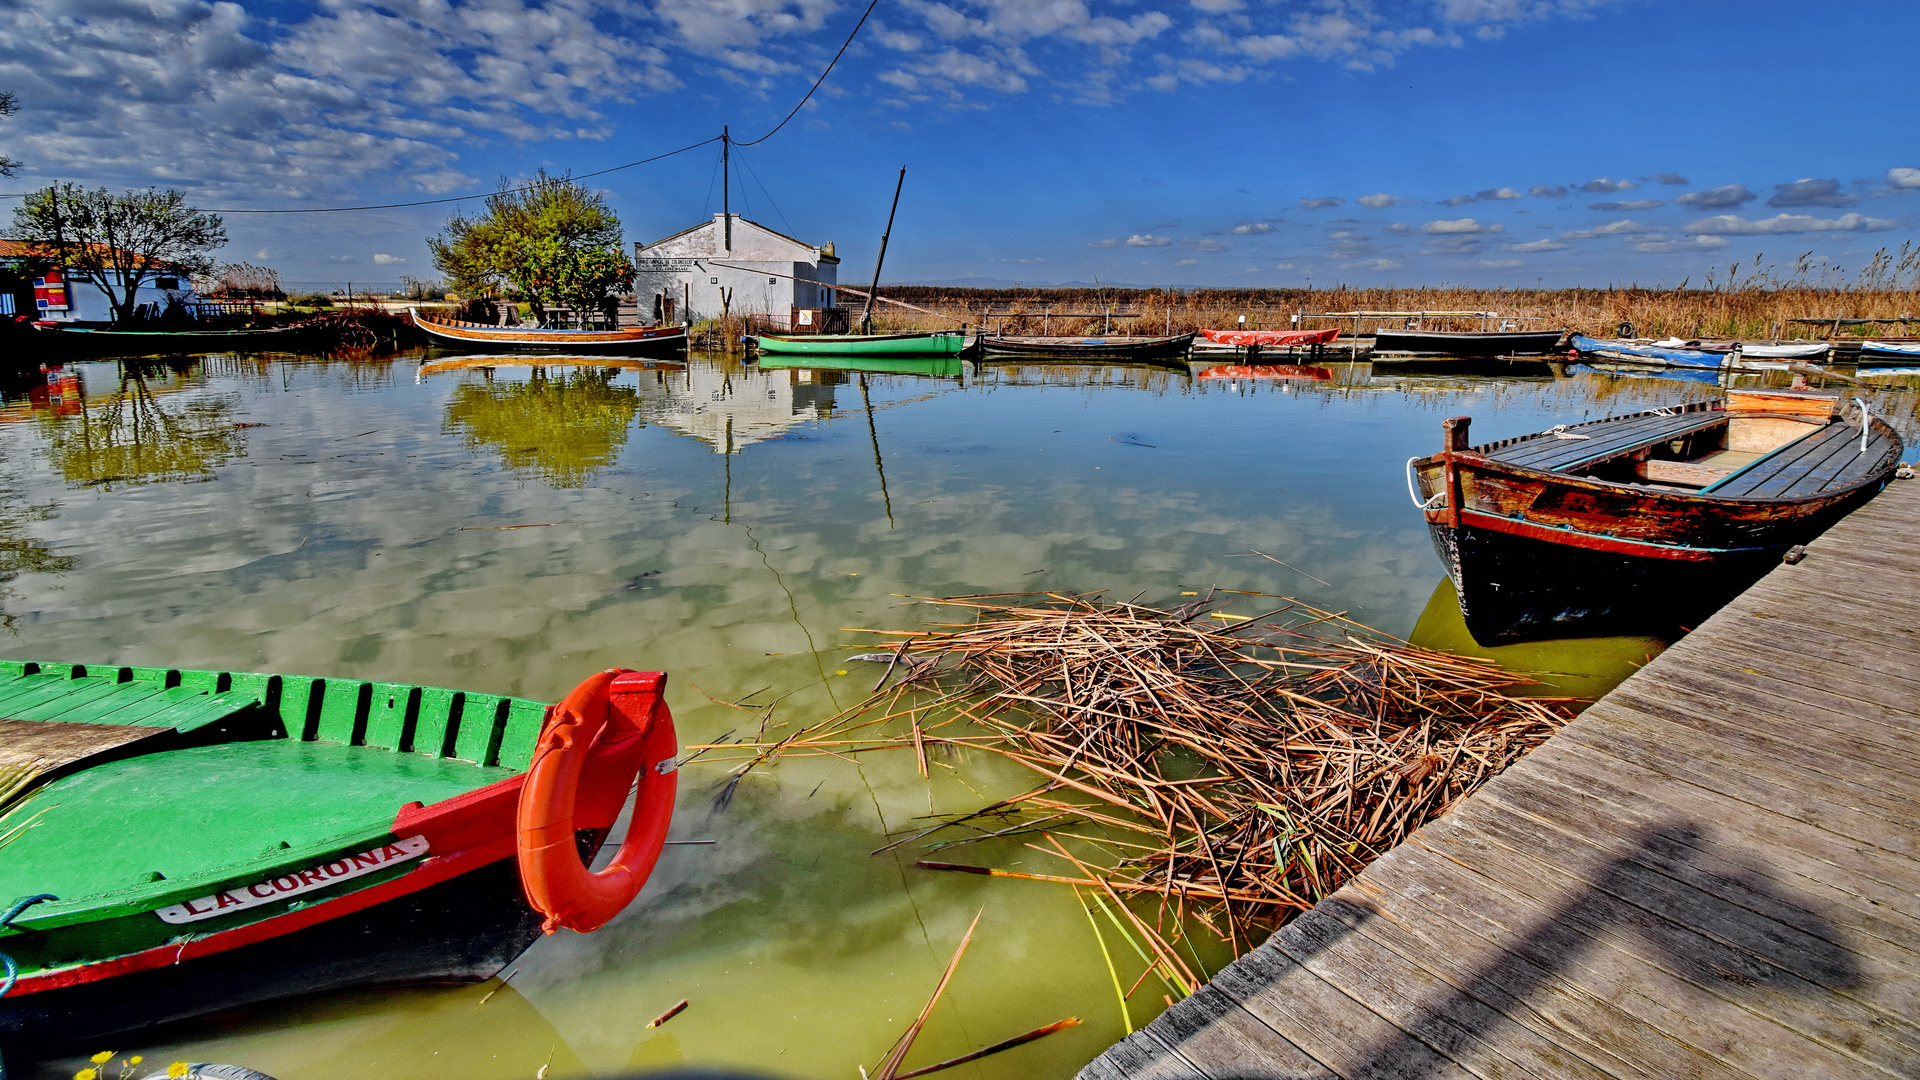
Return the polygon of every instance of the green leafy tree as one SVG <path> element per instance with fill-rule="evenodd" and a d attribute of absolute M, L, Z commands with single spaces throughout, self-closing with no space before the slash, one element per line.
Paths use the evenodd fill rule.
<path fill-rule="evenodd" d="M 514 189 L 503 180 L 501 190 L 487 200 L 486 213 L 476 219 L 458 215 L 428 242 L 437 267 L 455 290 L 466 294 L 497 295 L 530 303 L 543 320 L 550 305 L 586 309 L 598 306 L 610 293 L 631 287 L 635 268 L 625 254 L 620 222 L 602 196 L 566 176 L 550 176 L 542 169 L 530 183 Z"/>
<path fill-rule="evenodd" d="M 87 190 L 66 182 L 30 193 L 14 212 L 13 238 L 30 242 L 70 271 L 86 274 L 109 301 L 116 324 L 131 320 L 139 286 L 160 275 L 206 274 L 213 266 L 211 253 L 227 241 L 221 217 L 189 208 L 181 191 L 129 191 L 115 196 L 104 188 Z"/>

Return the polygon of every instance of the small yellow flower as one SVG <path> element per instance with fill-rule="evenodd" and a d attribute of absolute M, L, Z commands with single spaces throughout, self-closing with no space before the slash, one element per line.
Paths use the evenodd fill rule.
<path fill-rule="evenodd" d="M 90 1060 L 97 1065 L 106 1063 L 112 1059 L 114 1051 L 103 1051 L 91 1056 Z"/>
<path fill-rule="evenodd" d="M 132 1065 L 139 1065 L 143 1060 L 143 1055 L 134 1055 L 127 1059 L 127 1064 Z"/>
<path fill-rule="evenodd" d="M 98 1072 L 95 1068 L 88 1068 L 79 1071 L 74 1074 L 74 1080 L 97 1080 Z"/>
<path fill-rule="evenodd" d="M 166 1075 L 170 1078 L 179 1078 L 187 1076 L 190 1068 L 189 1063 L 182 1061 L 178 1061 L 173 1063 L 168 1067 Z"/>

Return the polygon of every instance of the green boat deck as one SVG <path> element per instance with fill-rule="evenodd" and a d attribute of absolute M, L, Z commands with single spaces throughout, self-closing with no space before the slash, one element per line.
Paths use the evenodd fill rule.
<path fill-rule="evenodd" d="M 66 755 L 33 761 L 45 739 L 16 749 L 10 765 L 40 779 L 0 815 L 0 905 L 43 892 L 61 898 L 31 907 L 0 933 L 25 971 L 154 946 L 179 931 L 150 914 L 160 908 L 313 866 L 389 842 L 395 813 L 409 803 L 432 804 L 513 776 L 527 767 L 547 706 L 529 700 L 396 683 L 196 670 L 0 661 L 0 720 L 64 725 L 122 725 L 156 729 L 156 737 L 131 744 L 99 739 L 100 727 L 76 728 Z M 240 915 L 193 923 L 195 931 L 219 929 Z"/>

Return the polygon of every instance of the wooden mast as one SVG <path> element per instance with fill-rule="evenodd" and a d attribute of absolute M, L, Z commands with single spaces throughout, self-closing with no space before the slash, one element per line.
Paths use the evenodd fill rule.
<path fill-rule="evenodd" d="M 863 334 L 872 334 L 871 316 L 881 270 L 885 256 L 906 170 L 903 165 L 899 174 L 886 228 L 884 232 L 877 257 L 871 286 L 863 308 L 862 325 Z"/>

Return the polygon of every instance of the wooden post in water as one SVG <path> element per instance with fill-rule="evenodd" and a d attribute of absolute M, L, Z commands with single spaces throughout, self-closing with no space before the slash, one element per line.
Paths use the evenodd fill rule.
<path fill-rule="evenodd" d="M 872 330 L 871 316 L 873 311 L 874 299 L 896 212 L 906 169 L 903 165 L 899 174 L 886 228 L 883 234 L 877 258 L 871 286 L 865 302 L 862 319 L 863 333 L 871 336 Z"/>

